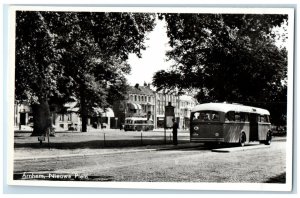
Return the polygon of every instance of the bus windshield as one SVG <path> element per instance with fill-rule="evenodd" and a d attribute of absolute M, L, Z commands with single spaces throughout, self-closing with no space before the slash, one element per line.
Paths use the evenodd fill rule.
<path fill-rule="evenodd" d="M 219 112 L 215 111 L 200 111 L 192 113 L 192 120 L 195 121 L 199 121 L 203 122 L 208 121 L 220 121 L 220 117 Z"/>

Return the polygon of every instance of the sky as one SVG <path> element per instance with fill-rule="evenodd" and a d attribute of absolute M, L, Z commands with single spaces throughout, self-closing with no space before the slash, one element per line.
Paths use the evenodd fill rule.
<path fill-rule="evenodd" d="M 148 34 L 148 40 L 145 41 L 146 50 L 142 51 L 142 58 L 138 58 L 135 54 L 130 54 L 128 62 L 131 66 L 131 74 L 126 76 L 129 84 L 133 86 L 137 83 L 141 85 L 145 83 L 152 83 L 152 78 L 155 72 L 162 69 L 167 69 L 171 66 L 171 62 L 166 61 L 167 57 L 165 55 L 166 51 L 171 49 L 168 43 L 168 39 L 166 31 L 166 21 L 156 20 L 156 25 L 153 30 L 153 31 Z"/>

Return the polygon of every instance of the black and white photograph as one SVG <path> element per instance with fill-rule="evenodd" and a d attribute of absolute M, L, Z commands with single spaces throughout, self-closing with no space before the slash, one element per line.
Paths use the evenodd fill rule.
<path fill-rule="evenodd" d="M 8 177 L 10 185 L 77 187 L 104 187 L 150 189 L 238 190 L 257 191 L 291 191 L 293 176 L 293 75 L 294 9 L 290 8 L 159 8 L 148 8 L 60 7 L 10 6 L 10 55 L 9 59 L 11 103 L 9 107 L 9 167 Z"/>

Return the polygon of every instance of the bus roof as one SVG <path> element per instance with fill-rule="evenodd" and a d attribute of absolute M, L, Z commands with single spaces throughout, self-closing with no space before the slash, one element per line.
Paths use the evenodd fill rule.
<path fill-rule="evenodd" d="M 247 106 L 239 104 L 220 103 L 219 103 L 206 103 L 195 106 L 192 110 L 192 112 L 203 111 L 210 111 L 208 110 L 214 111 L 218 111 L 226 113 L 230 111 L 240 112 L 255 113 L 263 115 L 270 115 L 269 111 L 265 109 L 249 106 Z"/>

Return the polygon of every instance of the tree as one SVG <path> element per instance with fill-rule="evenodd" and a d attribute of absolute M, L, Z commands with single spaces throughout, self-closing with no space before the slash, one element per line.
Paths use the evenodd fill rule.
<path fill-rule="evenodd" d="M 160 17 L 165 19 L 167 23 L 169 42 L 173 49 L 166 54 L 177 63 L 168 71 L 160 71 L 155 74 L 153 78 L 154 85 L 160 89 L 164 88 L 197 89 L 197 97 L 199 102 L 218 101 L 222 101 L 235 102 L 263 107 L 272 107 L 271 111 L 274 111 L 274 105 L 269 104 L 287 103 L 285 98 L 278 95 L 286 95 L 283 81 L 287 76 L 287 53 L 285 48 L 281 49 L 275 45 L 275 34 L 271 31 L 275 26 L 279 26 L 287 19 L 287 15 L 233 14 L 161 14 Z M 170 82 L 166 79 L 177 79 Z"/>
<path fill-rule="evenodd" d="M 48 101 L 50 97 L 57 95 L 58 87 L 57 81 L 58 82 L 63 69 L 59 61 L 60 57 L 59 52 L 55 46 L 55 35 L 48 31 L 48 28 L 40 12 L 17 12 L 16 17 L 16 60 L 15 81 L 16 85 L 15 88 L 16 100 L 21 101 L 28 100 L 32 106 L 34 123 L 34 128 L 33 135 L 37 135 L 45 132 L 49 126 L 49 120 L 50 114 Z"/>
<path fill-rule="evenodd" d="M 79 100 L 80 112 L 82 119 L 82 131 L 86 131 L 88 113 L 96 106 L 105 107 L 109 105 L 113 90 L 119 89 L 115 96 L 121 96 L 125 86 L 124 74 L 130 72 L 130 67 L 126 62 L 129 53 L 135 53 L 141 57 L 141 50 L 145 49 L 143 42 L 147 32 L 153 30 L 154 18 L 151 14 L 133 13 L 104 13 L 82 12 L 17 12 L 17 37 L 16 42 L 18 47 L 16 54 L 16 69 L 19 73 L 16 77 L 16 94 L 19 99 L 25 100 L 29 99 L 36 107 L 45 106 L 40 110 L 40 120 L 49 120 L 49 106 L 42 105 L 48 102 L 50 97 L 54 98 L 50 101 L 62 101 L 62 99 L 68 100 L 73 96 Z M 34 121 L 34 130 L 33 135 L 43 134 L 47 125 L 43 125 L 45 127 L 36 127 L 42 124 Z M 36 79 L 43 80 L 50 83 L 39 83 L 36 87 L 31 81 Z M 39 40 L 42 45 L 33 45 L 31 40 Z M 38 72 L 28 76 L 28 71 L 34 70 Z M 37 118 L 38 113 L 32 114 Z M 23 34 L 29 31 L 30 29 L 30 34 Z M 25 49 L 30 49 L 25 53 Z M 37 100 L 30 100 L 34 98 Z"/>

